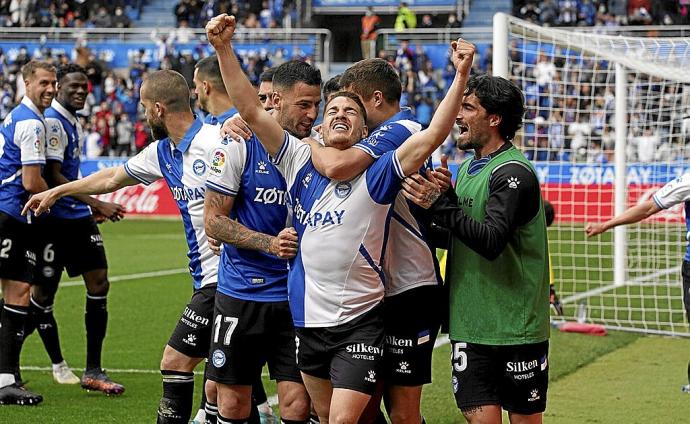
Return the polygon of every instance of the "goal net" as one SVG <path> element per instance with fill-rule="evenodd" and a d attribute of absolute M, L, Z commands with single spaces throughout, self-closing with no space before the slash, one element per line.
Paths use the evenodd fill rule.
<path fill-rule="evenodd" d="M 682 205 L 660 213 L 639 224 L 621 227 L 590 239 L 584 235 L 586 222 L 602 222 L 631 206 L 647 200 L 663 184 L 690 170 L 690 150 L 687 146 L 690 130 L 690 40 L 661 30 L 638 32 L 625 28 L 626 33 L 598 33 L 593 30 L 544 28 L 499 13 L 494 20 L 493 73 L 511 79 L 524 90 L 527 106 L 525 123 L 516 143 L 535 164 L 542 184 L 542 193 L 554 206 L 557 218 L 548 233 L 555 287 L 563 303 L 565 319 L 602 324 L 610 328 L 661 334 L 690 335 L 683 307 L 680 268 L 687 244 Z"/>

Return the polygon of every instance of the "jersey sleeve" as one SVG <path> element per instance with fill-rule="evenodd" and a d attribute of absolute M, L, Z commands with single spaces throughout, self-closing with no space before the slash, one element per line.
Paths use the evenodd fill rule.
<path fill-rule="evenodd" d="M 207 188 L 231 196 L 236 196 L 239 191 L 246 161 L 247 153 L 247 146 L 245 142 L 239 142 L 229 141 L 222 140 L 211 153 L 209 160 L 210 166 L 206 184 Z"/>
<path fill-rule="evenodd" d="M 68 141 L 67 135 L 62 124 L 58 119 L 52 118 L 46 118 L 47 129 L 46 138 L 46 159 L 63 162 L 64 156 Z"/>
<path fill-rule="evenodd" d="M 418 131 L 420 125 L 412 121 L 407 122 L 396 122 L 383 125 L 367 137 L 356 144 L 353 147 L 361 150 L 368 154 L 374 159 L 378 159 L 385 153 L 389 151 L 394 150 L 401 146 L 413 133 Z"/>
<path fill-rule="evenodd" d="M 34 119 L 21 120 L 16 124 L 14 136 L 16 145 L 20 148 L 22 165 L 26 165 L 45 164 L 45 126 L 40 120 Z"/>
<path fill-rule="evenodd" d="M 368 190 L 372 199 L 379 204 L 389 204 L 394 201 L 401 187 L 401 182 L 405 177 L 395 150 L 386 153 L 369 167 L 366 172 L 366 181 Z"/>
<path fill-rule="evenodd" d="M 667 209 L 682 202 L 690 200 L 690 173 L 687 173 L 669 182 L 655 193 L 652 198 L 655 203 L 662 209 Z"/>
<path fill-rule="evenodd" d="M 271 160 L 276 166 L 282 174 L 286 181 L 288 189 L 292 186 L 298 172 L 311 158 L 311 149 L 308 144 L 304 143 L 297 138 L 285 132 L 285 138 L 283 144 L 275 157 L 269 156 Z"/>
<path fill-rule="evenodd" d="M 124 169 L 128 175 L 146 185 L 148 185 L 163 177 L 160 167 L 157 152 L 159 141 L 155 141 L 138 154 L 127 161 L 124 165 Z"/>

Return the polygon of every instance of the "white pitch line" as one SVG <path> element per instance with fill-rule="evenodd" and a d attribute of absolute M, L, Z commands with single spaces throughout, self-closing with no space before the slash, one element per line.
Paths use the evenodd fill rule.
<path fill-rule="evenodd" d="M 160 374 L 160 370 L 148 369 L 119 369 L 107 368 L 107 372 L 115 374 Z M 27 366 L 21 365 L 21 371 L 37 371 L 41 372 L 52 371 L 52 367 L 38 366 Z M 194 371 L 194 374 L 199 375 L 204 375 L 203 369 L 198 371 Z M 78 371 L 82 372 L 85 370 L 82 368 L 70 368 L 74 371 Z M 269 373 L 262 373 L 262 377 L 267 377 Z"/>
<path fill-rule="evenodd" d="M 188 268 L 178 268 L 176 269 L 172 269 L 147 272 L 113 276 L 108 278 L 109 282 L 125 281 L 146 278 L 156 277 L 160 276 L 173 275 L 190 272 Z M 64 287 L 83 286 L 84 282 L 81 280 L 70 280 L 64 282 L 60 284 L 60 287 Z"/>
<path fill-rule="evenodd" d="M 572 295 L 567 297 L 561 298 L 561 303 L 569 303 L 576 302 L 579 300 L 598 295 L 603 293 L 620 287 L 636 285 L 659 277 L 680 271 L 682 267 L 677 266 L 646 275 L 640 276 L 628 281 L 621 285 L 612 284 L 594 289 Z"/>

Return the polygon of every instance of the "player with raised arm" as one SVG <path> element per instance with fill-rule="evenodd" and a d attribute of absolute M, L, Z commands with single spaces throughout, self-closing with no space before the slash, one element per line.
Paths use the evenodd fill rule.
<path fill-rule="evenodd" d="M 278 381 L 278 397 L 282 422 L 307 422 L 309 415 L 309 400 L 295 361 L 295 335 L 287 299 L 287 259 L 296 255 L 297 237 L 293 229 L 284 229 L 287 217 L 285 180 L 270 160 L 266 151 L 254 136 L 242 143 L 222 141 L 213 155 L 218 160 L 210 171 L 205 209 L 207 234 L 224 242 L 216 297 L 214 338 L 212 342 L 209 378 L 218 384 L 220 422 L 248 420 L 252 389 L 250 385 L 267 362 L 271 377 Z M 276 67 L 273 79 L 276 95 L 274 119 L 278 122 L 296 122 L 305 109 L 314 120 L 318 112 L 321 77 L 318 70 L 303 62 L 291 61 Z M 288 124 L 284 128 L 290 133 L 310 131 L 312 127 L 300 129 Z M 286 245 L 271 243 L 280 232 L 278 239 Z M 294 99 L 299 99 L 300 109 L 293 106 Z M 231 332 L 231 336 L 222 338 L 217 335 Z"/>
<path fill-rule="evenodd" d="M 19 359 L 24 337 L 24 329 L 30 301 L 30 286 L 34 281 L 36 262 L 36 249 L 32 219 L 21 214 L 22 205 L 32 193 L 39 193 L 49 188 L 42 176 L 42 167 L 45 163 L 45 140 L 46 128 L 43 113 L 50 105 L 56 92 L 56 68 L 48 63 L 33 60 L 23 66 L 21 70 L 27 92 L 20 104 L 7 115 L 0 129 L 0 279 L 3 296 L 2 312 L 0 316 L 0 404 L 36 405 L 42 401 L 42 397 L 23 388 L 15 378 L 19 365 Z"/>
<path fill-rule="evenodd" d="M 209 113 L 206 118 L 206 122 L 218 126 L 238 112 L 233 107 L 222 80 L 218 62 L 216 56 L 210 56 L 197 63 L 194 76 L 195 89 L 201 107 Z M 261 368 L 255 374 L 252 384 L 252 407 L 256 408 L 262 422 L 269 422 L 274 419 L 261 380 Z M 223 272 L 227 261 L 232 266 L 232 261 L 242 259 L 232 245 L 229 250 L 222 253 L 218 290 L 222 293 L 226 293 L 234 278 L 226 276 Z M 220 169 L 224 169 L 232 163 L 236 164 L 239 157 L 237 152 L 226 151 L 238 146 L 229 145 L 225 140 L 216 146 L 225 155 L 223 163 L 218 166 L 210 168 L 211 174 Z M 218 413 L 218 406 L 216 400 L 215 383 L 211 380 L 206 386 L 206 392 L 210 400 L 204 408 L 209 421 Z M 277 202 L 269 197 L 276 192 L 276 187 L 271 184 L 262 188 L 275 207 L 285 209 L 284 202 Z M 226 202 L 221 200 L 221 210 L 211 209 L 211 218 L 218 214 L 227 218 L 230 214 L 230 210 L 225 210 Z M 206 191 L 207 203 L 211 203 L 215 198 L 225 196 L 220 192 L 211 189 Z M 233 232 L 245 229 L 242 224 L 236 221 L 228 222 Z M 290 341 L 291 345 L 289 358 L 294 362 L 292 353 L 294 349 L 294 331 L 290 329 Z M 271 351 L 267 346 L 256 346 L 259 355 L 252 355 L 252 359 L 258 357 L 264 351 Z M 246 196 L 240 196 L 240 202 L 256 197 L 251 193 Z M 272 255 L 264 258 L 269 264 L 275 263 L 276 259 Z M 242 367 L 246 367 L 250 364 L 246 361 L 235 361 Z M 282 229 L 285 225 L 285 217 L 277 225 Z M 253 174 L 246 172 L 246 176 L 250 181 L 254 178 Z M 269 160 L 255 161 L 257 165 L 263 162 L 265 167 Z M 273 175 L 282 180 L 278 172 L 274 171 Z M 204 418 L 198 412 L 195 420 Z M 217 176 L 220 180 L 219 184 L 223 187 L 222 176 Z M 228 172 L 225 178 L 232 178 L 232 173 Z M 283 270 L 285 280 L 287 274 L 286 266 Z M 260 270 L 264 264 L 260 262 L 257 265 Z M 252 230 L 247 230 L 247 234 L 252 234 Z M 271 357 L 271 366 L 275 363 Z M 262 173 L 255 176 L 269 175 Z M 255 254 L 249 256 L 255 259 Z M 207 362 L 207 376 L 209 371 Z M 297 378 L 300 374 L 296 372 Z M 245 293 L 245 297 L 250 294 Z"/>
<path fill-rule="evenodd" d="M 298 254 L 291 263 L 288 286 L 292 314 L 298 338 L 298 364 L 316 410 L 323 422 L 357 422 L 375 388 L 382 356 L 383 341 L 381 301 L 383 297 L 383 273 L 381 269 L 385 221 L 403 178 L 417 171 L 434 149 L 443 142 L 451 128 L 458 110 L 475 49 L 472 45 L 463 41 L 453 42 L 453 59 L 458 71 L 448 94 L 437 111 L 428 129 L 411 137 L 397 150 L 386 153 L 362 174 L 347 182 L 338 182 L 320 174 L 312 164 L 310 147 L 284 131 L 260 105 L 247 78 L 236 78 L 241 69 L 230 44 L 235 26 L 234 17 L 219 15 L 207 24 L 207 37 L 216 50 L 226 85 L 235 105 L 286 179 L 293 215 L 293 222 L 300 239 Z M 367 135 L 366 112 L 358 96 L 341 91 L 327 103 L 322 131 L 325 144 L 342 149 L 348 148 Z"/>
<path fill-rule="evenodd" d="M 446 278 L 449 289 L 449 334 L 452 344 L 452 377 L 455 399 L 466 420 L 471 423 L 502 423 L 502 409 L 508 410 L 511 423 L 540 423 L 546 406 L 548 382 L 549 288 L 548 244 L 539 183 L 535 169 L 511 141 L 522 124 L 524 112 L 524 98 L 520 88 L 504 78 L 481 75 L 469 79 L 457 119 L 460 134 L 456 146 L 463 151 L 474 150 L 474 155 L 459 167 L 455 190 L 442 190 L 432 175 L 430 179 L 407 179 L 403 184 L 406 197 L 430 211 L 434 223 L 452 234 Z"/>
<path fill-rule="evenodd" d="M 683 203 L 686 219 L 686 240 L 690 241 L 690 196 L 690 173 L 686 173 L 667 183 L 656 192 L 650 199 L 629 208 L 622 213 L 602 223 L 587 223 L 584 230 L 589 238 L 607 231 L 617 226 L 636 223 L 677 205 Z M 690 321 L 690 243 L 684 256 L 681 269 L 683 292 L 683 301 L 688 319 Z M 690 361 L 688 367 L 688 385 L 683 386 L 683 391 L 690 393 Z"/>
<path fill-rule="evenodd" d="M 57 324 L 53 312 L 53 303 L 64 268 L 71 277 L 82 275 L 86 286 L 86 303 L 84 320 L 86 329 L 87 360 L 85 371 L 81 381 L 83 389 L 102 391 L 107 394 L 121 394 L 124 390 L 123 386 L 112 381 L 101 367 L 101 354 L 108 321 L 107 300 L 109 285 L 107 277 L 107 262 L 101 235 L 92 214 L 91 209 L 100 217 L 117 221 L 124 215 L 122 206 L 82 195 L 60 199 L 53 207 L 50 214 L 40 221 L 41 237 L 42 244 L 37 251 L 38 271 L 35 276 L 35 283 L 32 287 L 26 336 L 36 329 L 40 336 L 52 362 L 53 376 L 56 382 L 63 384 L 77 384 L 81 380 L 74 375 L 64 360 L 60 346 Z M 80 155 L 83 132 L 75 111 L 83 109 L 88 91 L 88 79 L 82 67 L 72 64 L 60 66 L 57 71 L 58 92 L 56 97 L 44 114 L 47 127 L 46 166 L 43 173 L 49 186 L 56 186 L 79 178 Z"/>
<path fill-rule="evenodd" d="M 428 214 L 399 194 L 387 222 L 388 238 L 383 269 L 386 275 L 384 314 L 386 348 L 384 358 L 384 376 L 386 403 L 391 421 L 395 424 L 419 424 L 424 420 L 420 412 L 422 385 L 431 382 L 431 363 L 433 348 L 440 324 L 439 303 L 441 299 L 441 279 L 435 253 L 435 247 L 431 245 L 431 231 Z M 367 126 L 373 130 L 368 137 L 348 149 L 342 150 L 312 142 L 312 161 L 319 172 L 334 179 L 351 180 L 385 153 L 401 146 L 406 139 L 422 129 L 409 109 L 401 109 L 399 105 L 402 89 L 399 76 L 393 67 L 383 59 L 367 59 L 356 63 L 344 72 L 339 81 L 343 88 L 360 96 L 367 111 Z M 378 412 L 381 392 L 371 402 L 367 416 Z M 422 173 L 431 168 L 429 163 L 424 165 Z"/>

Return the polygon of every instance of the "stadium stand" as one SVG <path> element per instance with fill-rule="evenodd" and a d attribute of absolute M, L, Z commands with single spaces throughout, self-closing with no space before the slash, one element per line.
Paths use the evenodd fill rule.
<path fill-rule="evenodd" d="M 48 1 L 4 3 L 0 8 L 0 22 L 5 27 L 114 28 L 168 26 L 173 30 L 156 30 L 149 35 L 149 46 L 129 54 L 125 61 L 104 60 L 102 52 L 82 46 L 78 47 L 76 57 L 68 55 L 63 48 L 50 48 L 51 44 L 23 45 L 11 50 L 0 47 L 0 115 L 2 119 L 21 98 L 22 89 L 17 90 L 18 67 L 35 57 L 51 60 L 57 63 L 75 60 L 85 66 L 89 74 L 91 90 L 87 104 L 90 120 L 83 123 L 89 138 L 85 153 L 89 157 L 114 154 L 118 135 L 118 123 L 124 113 L 133 125 L 133 136 L 129 149 L 118 147 L 117 152 L 134 153 L 147 145 L 149 136 L 138 106 L 138 89 L 147 71 L 158 69 L 174 69 L 182 73 L 191 83 L 194 64 L 209 53 L 203 48 L 203 40 L 192 28 L 201 28 L 210 17 L 226 11 L 237 15 L 242 27 L 249 29 L 291 27 L 299 17 L 294 0 L 253 2 L 180 0 L 172 6 L 163 0 L 119 0 L 114 2 L 54 2 Z M 547 26 L 603 26 L 607 28 L 619 24 L 676 24 L 688 21 L 688 6 L 682 2 L 637 0 L 628 2 L 626 8 L 614 1 L 568 0 L 520 1 L 491 0 L 486 2 L 470 2 L 460 15 L 450 13 L 447 20 L 420 14 L 420 30 L 398 33 L 391 43 L 377 43 L 380 49 L 376 55 L 392 63 L 400 73 L 404 89 L 401 105 L 411 107 L 422 125 L 428 125 L 432 115 L 452 78 L 453 70 L 446 58 L 445 43 L 415 42 L 413 33 L 446 29 L 452 32 L 489 24 L 493 12 L 512 8 L 514 15 Z M 528 111 L 524 142 L 527 156 L 534 160 L 568 160 L 590 162 L 609 162 L 613 137 L 609 124 L 612 118 L 613 94 L 602 89 L 601 81 L 591 81 L 592 74 L 583 69 L 598 64 L 554 61 L 536 51 L 519 53 L 513 48 L 513 54 L 525 54 L 533 61 L 526 75 L 523 68 L 510 70 L 526 93 Z M 246 50 L 242 56 L 243 66 L 254 83 L 265 68 L 293 58 L 311 60 L 310 55 L 299 49 L 254 49 Z M 480 52 L 474 71 L 491 73 L 492 51 L 489 41 L 474 41 Z M 644 143 L 654 146 L 655 134 L 645 133 L 641 126 L 636 136 Z M 566 97 L 554 101 L 553 88 L 569 90 Z M 568 79 L 576 76 L 580 85 L 568 84 Z M 448 143 L 445 153 L 454 154 L 452 143 Z M 572 113 L 574 107 L 589 113 Z M 539 122 L 558 122 L 547 127 Z M 637 159 L 637 151 L 631 151 L 631 158 Z M 585 138 L 594 142 L 582 145 Z"/>

